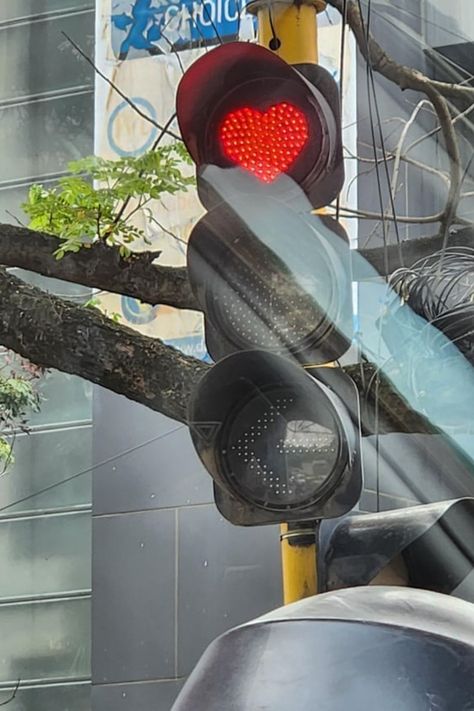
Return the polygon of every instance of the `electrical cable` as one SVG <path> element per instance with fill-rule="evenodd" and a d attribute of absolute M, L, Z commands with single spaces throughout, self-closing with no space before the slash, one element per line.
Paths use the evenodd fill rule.
<path fill-rule="evenodd" d="M 366 70 L 366 75 L 367 93 L 369 113 L 369 120 L 375 165 L 378 195 L 381 213 L 382 223 L 382 233 L 384 245 L 384 265 L 387 273 L 389 272 L 388 257 L 388 243 L 387 226 L 383 201 L 382 187 L 378 160 L 373 111 L 371 94 L 370 71 L 371 64 L 369 46 L 369 38 L 363 15 L 362 9 L 361 0 L 357 0 L 361 19 L 361 23 L 365 39 L 367 55 Z"/>
<path fill-rule="evenodd" d="M 396 212 L 395 201 L 392 189 L 386 149 L 385 140 L 382 129 L 382 123 L 375 83 L 374 74 L 371 62 L 367 64 L 370 68 L 370 74 L 372 90 L 374 100 L 377 122 L 380 144 L 382 152 L 384 168 L 392 213 L 397 245 L 398 245 L 399 257 L 401 265 L 404 266 L 400 235 Z M 369 44 L 371 13 L 371 0 L 368 3 L 367 28 L 367 49 L 369 53 Z"/>
<path fill-rule="evenodd" d="M 339 60 L 340 70 L 340 80 L 339 84 L 340 104 L 340 110 L 341 122 L 343 115 L 343 101 L 344 81 L 345 59 L 345 42 L 347 22 L 347 0 L 343 0 L 342 24 L 341 31 L 340 62 Z M 339 220 L 340 212 L 340 194 L 338 194 L 336 202 L 336 220 Z"/>
<path fill-rule="evenodd" d="M 281 46 L 281 41 L 276 34 L 276 32 L 273 21 L 272 14 L 272 8 L 270 2 L 268 5 L 268 9 L 269 21 L 272 34 L 272 39 L 270 40 L 269 47 L 272 51 L 277 51 Z"/>

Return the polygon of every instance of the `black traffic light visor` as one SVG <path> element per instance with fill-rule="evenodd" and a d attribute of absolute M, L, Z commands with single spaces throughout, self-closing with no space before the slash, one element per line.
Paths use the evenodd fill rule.
<path fill-rule="evenodd" d="M 467 711 L 473 708 L 474 686 L 474 608 L 472 604 L 428 591 L 391 587 L 365 587 L 338 591 L 305 599 L 233 629 L 216 639 L 204 653 L 173 706 L 171 711 L 255 711 L 262 708 L 271 711 L 426 711 Z"/>
<path fill-rule="evenodd" d="M 323 522 L 319 532 L 318 578 L 321 592 L 356 585 L 367 585 L 400 555 L 407 584 L 448 594 L 457 594 L 456 590 L 465 580 L 463 596 L 474 602 L 474 581 L 472 577 L 474 566 L 474 498 L 464 498 L 396 510 L 370 514 L 352 514 L 333 522 Z"/>
<path fill-rule="evenodd" d="M 253 184 L 265 182 L 284 199 L 291 199 L 279 183 L 281 176 L 288 174 L 310 195 L 313 207 L 318 207 L 331 201 L 342 187 L 343 178 L 340 133 L 339 102 L 333 78 L 321 67 L 316 67 L 310 80 L 264 47 L 247 43 L 236 42 L 223 45 L 202 56 L 186 71 L 178 87 L 176 103 L 178 121 L 184 143 L 198 168 L 208 164 L 228 168 L 238 166 L 244 169 L 248 177 L 247 193 L 251 195 Z M 271 117 L 270 113 L 288 110 L 297 112 L 296 119 Z M 265 173 L 270 166 L 278 167 L 268 184 L 259 172 Z M 206 193 L 202 192 L 198 179 L 198 189 L 201 201 L 208 207 L 212 206 Z M 305 125 L 305 138 L 303 142 L 296 124 L 301 119 Z M 223 131 L 231 128 L 232 139 L 227 146 Z M 284 155 L 291 152 L 289 162 L 285 163 Z M 253 115 L 248 122 L 245 118 L 246 112 Z"/>

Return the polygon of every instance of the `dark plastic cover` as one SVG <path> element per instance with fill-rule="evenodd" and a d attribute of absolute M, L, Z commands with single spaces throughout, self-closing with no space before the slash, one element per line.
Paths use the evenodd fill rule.
<path fill-rule="evenodd" d="M 368 584 L 396 558 L 402 564 L 408 585 L 459 596 L 474 603 L 474 498 L 463 498 L 380 513 L 347 515 L 336 521 L 321 523 L 319 535 L 318 578 L 321 591 L 325 591 Z"/>
<path fill-rule="evenodd" d="M 171 711 L 472 711 L 474 707 L 474 606 L 466 602 L 428 591 L 391 587 L 360 587 L 315 596 L 278 610 L 224 634 L 210 645 L 188 680 Z"/>

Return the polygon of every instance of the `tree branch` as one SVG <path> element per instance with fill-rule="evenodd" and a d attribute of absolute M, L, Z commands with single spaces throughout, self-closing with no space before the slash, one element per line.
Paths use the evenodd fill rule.
<path fill-rule="evenodd" d="M 436 81 L 431 79 L 419 71 L 397 63 L 384 51 L 371 34 L 366 32 L 365 24 L 357 5 L 351 0 L 346 3 L 342 0 L 328 0 L 329 4 L 338 9 L 341 14 L 346 13 L 347 21 L 355 36 L 359 49 L 368 65 L 403 90 L 410 89 L 424 93 L 432 104 L 438 117 L 443 135 L 450 164 L 450 189 L 445 209 L 441 221 L 441 230 L 444 236 L 444 246 L 446 246 L 448 235 L 448 229 L 455 215 L 459 201 L 462 179 L 461 163 L 458 143 L 446 98 L 458 98 L 467 99 L 470 103 L 474 102 L 474 88 Z"/>
<path fill-rule="evenodd" d="M 210 366 L 162 343 L 159 339 L 147 337 L 106 317 L 98 310 L 81 307 L 45 292 L 0 269 L 0 294 L 2 306 L 0 314 L 0 343 L 42 367 L 53 368 L 82 377 L 183 423 L 187 423 L 187 406 L 194 387 Z M 428 432 L 434 430 L 423 416 L 411 410 L 386 379 L 380 374 L 378 414 L 378 432 Z M 353 380 L 360 394 L 362 409 L 362 424 L 365 435 L 374 431 L 374 391 L 369 384 L 374 381 L 375 366 L 369 363 L 350 365 L 343 369 Z"/>
<path fill-rule="evenodd" d="M 409 267 L 419 260 L 430 256 L 439 251 L 443 248 L 444 238 L 440 235 L 402 242 L 404 263 L 400 264 L 398 245 L 392 245 L 385 247 L 358 249 L 359 254 L 374 268 L 382 275 L 388 275 L 402 266 Z M 449 241 L 450 248 L 474 248 L 474 228 L 467 228 L 450 234 Z M 354 275 L 355 280 L 364 279 L 364 274 L 359 273 Z M 388 256 L 385 262 L 385 255 Z"/>
<path fill-rule="evenodd" d="M 157 254 L 152 252 L 137 252 L 126 258 L 121 257 L 118 247 L 108 246 L 101 241 L 82 248 L 78 253 L 68 253 L 60 260 L 55 260 L 54 253 L 60 244 L 59 240 L 55 237 L 15 225 L 0 224 L 0 264 L 10 267 L 17 267 L 28 270 L 50 277 L 132 297 L 153 305 L 162 304 L 184 309 L 199 309 L 188 281 L 186 268 L 179 268 L 157 265 L 152 263 Z"/>
<path fill-rule="evenodd" d="M 424 87 L 427 81 L 441 96 L 448 98 L 461 99 L 474 103 L 474 87 L 469 87 L 456 84 L 432 80 L 421 72 L 395 62 L 380 46 L 369 32 L 368 40 L 364 23 L 360 15 L 358 7 L 352 0 L 348 0 L 346 11 L 347 21 L 355 36 L 359 48 L 365 60 L 370 63 L 373 69 L 397 85 L 403 90 L 410 89 L 426 93 Z M 328 4 L 334 7 L 343 15 L 344 11 L 344 0 L 326 0 Z"/>
<path fill-rule="evenodd" d="M 185 355 L 157 339 L 146 337 L 129 328 L 115 323 L 96 310 L 80 307 L 27 284 L 0 268 L 0 343 L 41 366 L 77 375 L 136 401 L 179 421 L 186 422 L 187 404 L 194 384 L 209 366 L 194 358 Z"/>

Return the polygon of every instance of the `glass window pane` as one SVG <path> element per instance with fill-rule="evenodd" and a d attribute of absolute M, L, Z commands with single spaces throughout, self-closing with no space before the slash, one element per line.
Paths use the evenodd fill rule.
<path fill-rule="evenodd" d="M 46 13 L 62 11 L 68 9 L 83 9 L 94 7 L 94 3 L 89 0 L 13 0 L 0 0 L 0 22 L 9 21 L 30 16 L 36 16 Z"/>
<path fill-rule="evenodd" d="M 80 58 L 61 32 L 77 39 L 82 49 L 89 55 L 93 56 L 94 24 L 94 12 L 91 10 L 84 13 L 26 24 L 0 26 L 0 61 L 3 66 L 9 66 L 11 71 L 0 73 L 0 100 L 10 99 L 39 94 L 50 91 L 57 91 L 84 84 L 93 85 L 93 70 L 88 63 Z M 41 61 L 36 61 L 41 55 Z M 44 47 L 48 48 L 45 53 Z"/>
<path fill-rule="evenodd" d="M 4 107 L 0 111 L 0 143 L 3 159 L 0 165 L 0 181 L 20 179 L 25 177 L 55 173 L 65 170 L 69 161 L 81 158 L 92 152 L 93 118 L 93 89 L 55 99 L 41 100 L 30 104 L 20 103 Z"/>
<path fill-rule="evenodd" d="M 91 436 L 92 432 L 91 426 L 81 426 L 76 428 L 38 432 L 34 432 L 28 435 L 22 434 L 16 436 L 13 449 L 15 460 L 8 472 L 0 478 L 0 514 L 4 511 L 12 512 L 27 511 L 40 508 L 69 507 L 78 504 L 90 503 Z"/>
<path fill-rule="evenodd" d="M 89 512 L 30 517 L 24 519 L 0 520 L 0 558 L 4 570 L 8 570 L 8 575 L 0 576 L 0 598 L 46 594 L 53 594 L 90 589 L 90 577 L 91 517 Z"/>
<path fill-rule="evenodd" d="M 25 683 L 29 681 L 53 679 L 60 680 L 86 678 L 90 675 L 90 642 L 89 638 L 90 612 L 90 600 L 86 598 L 28 604 L 0 605 L 0 628 L 2 632 L 0 639 L 0 682 L 14 682 L 19 678 Z"/>
<path fill-rule="evenodd" d="M 85 711 L 90 708 L 91 686 L 87 683 L 62 686 L 57 686 L 29 688 L 25 689 L 20 688 L 17 693 L 14 700 L 8 704 L 8 711 Z M 0 697 L 0 702 L 8 699 L 11 695 L 13 688 L 8 691 L 1 692 Z"/>

